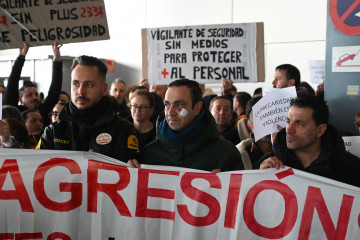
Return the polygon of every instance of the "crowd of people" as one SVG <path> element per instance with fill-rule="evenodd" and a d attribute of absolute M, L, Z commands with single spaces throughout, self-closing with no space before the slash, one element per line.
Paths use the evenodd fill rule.
<path fill-rule="evenodd" d="M 222 95 L 218 96 L 212 92 L 205 94 L 205 86 L 189 79 L 178 79 L 167 85 L 149 85 L 145 79 L 141 80 L 139 85 L 127 87 L 126 82 L 121 77 L 114 80 L 109 89 L 106 81 L 107 67 L 99 58 L 83 55 L 74 59 L 71 69 L 71 94 L 61 90 L 62 82 L 62 64 L 60 51 L 61 45 L 55 42 L 52 46 L 54 54 L 52 79 L 48 94 L 44 100 L 40 100 L 36 84 L 27 81 L 18 91 L 21 72 L 29 47 L 25 42 L 12 68 L 7 87 L 1 86 L 0 89 L 3 93 L 3 118 L 0 122 L 1 145 L 5 148 L 26 148 L 89 151 L 97 152 L 127 163 L 132 167 L 140 167 L 144 164 L 175 166 L 197 169 L 213 172 L 252 169 L 280 168 L 284 165 L 360 187 L 360 177 L 357 173 L 360 168 L 360 159 L 345 150 L 344 143 L 338 129 L 329 124 L 329 111 L 324 100 L 324 84 L 320 84 L 315 92 L 307 82 L 301 82 L 300 71 L 292 64 L 283 64 L 276 67 L 272 84 L 274 88 L 283 88 L 295 86 L 298 97 L 292 100 L 287 118 L 287 126 L 278 132 L 255 141 L 254 132 L 254 115 L 251 108 L 262 98 L 261 88 L 255 90 L 253 95 L 243 91 L 238 92 L 231 80 L 222 79 Z M 355 127 L 360 133 L 360 112 L 355 117 Z"/>

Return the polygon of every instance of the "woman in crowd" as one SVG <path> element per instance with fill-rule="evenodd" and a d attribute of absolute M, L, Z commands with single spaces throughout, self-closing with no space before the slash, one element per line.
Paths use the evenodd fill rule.
<path fill-rule="evenodd" d="M 136 128 L 138 135 L 139 146 L 141 150 L 143 147 L 154 139 L 156 134 L 154 126 L 150 119 L 153 111 L 153 107 L 154 101 L 152 96 L 147 89 L 138 89 L 131 93 L 130 100 L 130 108 L 134 126 Z"/>

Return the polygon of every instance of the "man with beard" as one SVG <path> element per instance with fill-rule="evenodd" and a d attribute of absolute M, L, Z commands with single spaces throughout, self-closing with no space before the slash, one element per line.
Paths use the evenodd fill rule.
<path fill-rule="evenodd" d="M 5 91 L 5 104 L 7 105 L 16 106 L 21 113 L 29 109 L 38 109 L 42 117 L 44 126 L 47 126 L 50 122 L 48 114 L 54 106 L 58 101 L 61 89 L 62 83 L 62 63 L 61 59 L 60 50 L 59 50 L 62 45 L 55 42 L 52 45 L 54 56 L 53 66 L 52 79 L 47 98 L 43 103 L 40 103 L 38 96 L 37 85 L 31 82 L 24 83 L 24 84 L 19 91 L 19 82 L 23 65 L 25 61 L 25 57 L 29 49 L 29 47 L 25 42 L 23 48 L 19 49 L 20 54 L 13 65 L 11 73 L 8 79 L 8 84 Z M 20 100 L 21 105 L 17 105 Z"/>
<path fill-rule="evenodd" d="M 84 151 L 94 151 L 114 158 L 126 162 L 131 159 L 137 158 L 139 151 L 135 128 L 126 120 L 115 115 L 111 106 L 107 91 L 106 77 L 107 69 L 106 65 L 97 58 L 88 56 L 81 56 L 74 59 L 71 74 L 72 81 L 71 88 L 71 101 L 64 107 L 59 116 L 59 120 L 54 122 L 45 129 L 37 147 L 41 149 L 73 150 Z"/>
<path fill-rule="evenodd" d="M 240 153 L 233 144 L 220 138 L 217 129 L 215 121 L 208 109 L 202 107 L 202 92 L 199 84 L 195 81 L 184 79 L 180 79 L 170 83 L 165 95 L 165 111 L 158 117 L 157 124 L 156 140 L 146 146 L 142 154 L 142 163 L 146 164 L 176 166 L 215 172 L 243 169 Z M 138 163 L 134 162 L 132 165 L 139 167 Z"/>
<path fill-rule="evenodd" d="M 360 187 L 360 159 L 354 155 L 346 151 L 343 140 L 335 128 L 328 124 L 329 112 L 324 100 L 312 95 L 304 95 L 304 96 L 293 99 L 291 101 L 287 119 L 287 126 L 278 133 L 273 144 L 272 151 L 264 156 L 255 164 L 253 168 L 260 168 L 260 169 L 273 168 L 279 169 L 285 165 L 297 169 L 349 184 Z"/>
<path fill-rule="evenodd" d="M 120 78 L 116 78 L 112 83 L 109 91 L 109 95 L 115 98 L 115 99 L 117 103 L 113 105 L 115 112 L 121 117 L 128 118 L 131 114 L 129 107 L 127 106 L 126 97 L 126 83 Z"/>

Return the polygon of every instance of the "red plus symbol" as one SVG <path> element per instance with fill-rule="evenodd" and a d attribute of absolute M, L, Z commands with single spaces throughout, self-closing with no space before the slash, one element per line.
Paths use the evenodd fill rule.
<path fill-rule="evenodd" d="M 166 70 L 166 68 L 164 68 L 163 72 L 160 73 L 165 76 L 164 77 L 165 79 L 168 74 L 169 74 Z"/>

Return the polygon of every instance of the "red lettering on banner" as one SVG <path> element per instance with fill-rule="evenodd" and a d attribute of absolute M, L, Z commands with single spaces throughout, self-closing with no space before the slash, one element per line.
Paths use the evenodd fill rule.
<path fill-rule="evenodd" d="M 0 240 L 14 239 L 14 233 L 0 233 Z"/>
<path fill-rule="evenodd" d="M 344 194 L 341 205 L 336 229 L 335 228 L 322 194 L 321 189 L 309 186 L 308 190 L 300 227 L 298 239 L 309 239 L 310 232 L 314 213 L 315 207 L 328 240 L 335 239 L 345 239 L 346 235 L 351 212 L 354 197 Z"/>
<path fill-rule="evenodd" d="M 55 211 L 64 212 L 72 210 L 80 206 L 82 202 L 82 183 L 66 183 L 62 182 L 59 184 L 59 188 L 60 192 L 71 192 L 71 199 L 66 202 L 57 202 L 50 199 L 47 195 L 45 191 L 45 176 L 48 171 L 52 168 L 61 166 L 67 168 L 71 174 L 78 174 L 82 172 L 78 164 L 74 160 L 63 158 L 52 158 L 39 166 L 35 172 L 33 183 L 34 187 L 34 193 L 40 203 L 46 208 Z"/>
<path fill-rule="evenodd" d="M 34 208 L 33 207 L 21 176 L 17 162 L 15 159 L 6 159 L 3 164 L 0 170 L 0 199 L 5 200 L 18 200 L 21 207 L 22 211 L 27 212 L 34 212 Z M 15 190 L 4 190 L 2 189 L 6 179 L 7 173 L 11 174 L 10 175 L 15 188 Z"/>
<path fill-rule="evenodd" d="M 164 219 L 175 220 L 175 212 L 171 211 L 163 210 L 148 209 L 147 206 L 148 201 L 148 197 L 155 197 L 169 199 L 175 199 L 175 190 L 169 190 L 154 188 L 148 188 L 149 178 L 149 174 L 152 173 L 158 174 L 179 176 L 180 173 L 177 171 L 164 171 L 158 170 L 138 169 L 138 177 L 137 196 L 136 213 L 136 217 L 160 218 Z"/>
<path fill-rule="evenodd" d="M 71 240 L 71 238 L 67 235 L 63 233 L 59 232 L 55 232 L 51 234 L 50 234 L 47 239 L 48 240 L 54 240 L 58 239 L 67 240 Z"/>
<path fill-rule="evenodd" d="M 272 239 L 276 239 L 281 238 L 285 236 L 290 233 L 296 221 L 298 209 L 297 200 L 295 193 L 285 184 L 277 181 L 269 180 L 264 180 L 254 185 L 249 191 L 246 197 L 244 202 L 243 213 L 244 220 L 248 228 L 255 234 L 262 237 Z M 273 190 L 281 194 L 284 199 L 285 205 L 285 213 L 283 219 L 279 225 L 273 228 L 269 228 L 264 226 L 257 222 L 254 215 L 254 207 L 257 196 L 264 190 Z"/>
<path fill-rule="evenodd" d="M 129 185 L 130 181 L 130 174 L 128 168 L 124 166 L 120 166 L 112 164 L 90 160 L 89 159 L 88 166 L 88 212 L 97 212 L 97 198 L 98 192 L 102 192 L 108 195 L 115 205 L 121 215 L 124 216 L 131 217 L 131 214 L 124 200 L 118 192 L 119 191 L 125 189 Z M 116 171 L 119 175 L 119 180 L 116 184 L 98 183 L 98 170 L 103 170 Z"/>
<path fill-rule="evenodd" d="M 32 239 L 42 239 L 43 237 L 42 233 L 40 232 L 36 233 L 19 233 L 15 234 L 15 240 Z"/>
<path fill-rule="evenodd" d="M 207 180 L 210 184 L 211 188 L 221 189 L 221 182 L 219 178 L 216 174 L 187 172 L 182 177 L 180 184 L 181 188 L 185 195 L 194 200 L 205 205 L 209 208 L 209 212 L 206 216 L 200 217 L 193 216 L 189 211 L 187 205 L 183 204 L 177 205 L 178 211 L 181 218 L 190 225 L 199 227 L 202 226 L 207 226 L 212 224 L 217 221 L 219 217 L 221 209 L 220 205 L 216 198 L 207 193 L 200 190 L 196 188 L 191 185 L 192 180 L 199 178 Z"/>
<path fill-rule="evenodd" d="M 225 217 L 224 227 L 234 229 L 235 227 L 236 221 L 236 217 L 239 199 L 240 193 L 240 189 L 242 181 L 242 174 L 231 174 L 229 186 L 228 197 L 226 210 Z"/>

